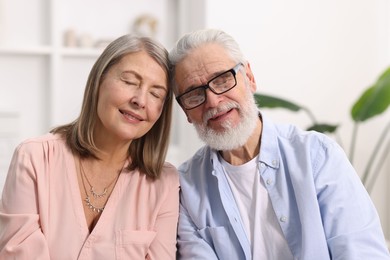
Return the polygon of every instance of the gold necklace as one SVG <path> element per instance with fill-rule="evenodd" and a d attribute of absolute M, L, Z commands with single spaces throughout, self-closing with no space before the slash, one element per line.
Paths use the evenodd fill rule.
<path fill-rule="evenodd" d="M 81 174 L 82 183 L 83 185 L 86 196 L 85 201 L 87 207 L 93 211 L 99 214 L 103 211 L 106 203 L 107 203 L 108 199 L 108 197 L 103 207 L 98 207 L 92 204 L 91 199 L 91 198 L 88 193 L 87 190 L 85 183 L 84 178 L 86 179 L 88 184 L 90 187 L 89 191 L 95 199 L 99 199 L 104 198 L 107 194 L 108 189 L 112 186 L 111 185 L 117 181 L 119 177 L 120 172 L 108 186 L 104 188 L 102 193 L 97 193 L 94 191 L 94 187 L 93 187 L 88 179 L 86 174 L 84 170 L 80 159 L 79 158 L 79 163 Z"/>

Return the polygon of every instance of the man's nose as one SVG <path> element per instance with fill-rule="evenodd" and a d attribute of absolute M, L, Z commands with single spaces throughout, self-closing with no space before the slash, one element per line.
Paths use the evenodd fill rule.
<path fill-rule="evenodd" d="M 206 106 L 211 107 L 216 107 L 219 103 L 222 97 L 222 95 L 215 94 L 210 88 L 209 88 L 205 90 L 206 100 Z"/>

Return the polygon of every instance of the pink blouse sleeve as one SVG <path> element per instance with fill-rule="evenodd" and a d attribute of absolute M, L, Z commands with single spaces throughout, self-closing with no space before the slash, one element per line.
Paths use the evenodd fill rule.
<path fill-rule="evenodd" d="M 47 244 L 41 229 L 40 222 L 38 193 L 37 189 L 36 170 L 33 160 L 34 151 L 30 151 L 22 145 L 16 149 L 10 165 L 0 204 L 0 259 L 14 259 L 23 260 L 40 259 L 44 260 L 50 258 Z"/>
<path fill-rule="evenodd" d="M 167 191 L 160 211 L 155 226 L 156 230 L 156 236 L 152 244 L 151 244 L 149 253 L 147 259 L 154 259 L 152 260 L 162 259 L 166 260 L 171 259 L 173 260 L 176 259 L 176 235 L 178 219 L 179 209 L 179 189 L 180 189 L 178 173 L 175 167 L 171 166 L 167 168 L 165 168 L 166 172 L 164 172 L 162 178 L 167 178 L 163 181 L 164 185 L 167 185 L 166 189 Z"/>

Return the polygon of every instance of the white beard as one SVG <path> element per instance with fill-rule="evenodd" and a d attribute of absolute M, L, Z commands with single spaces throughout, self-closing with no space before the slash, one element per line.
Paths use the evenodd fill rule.
<path fill-rule="evenodd" d="M 203 116 L 203 123 L 194 123 L 194 126 L 198 134 L 199 138 L 212 148 L 217 150 L 226 151 L 238 148 L 245 144 L 253 132 L 259 119 L 258 110 L 252 93 L 247 86 L 246 96 L 247 102 L 241 106 L 237 103 L 233 101 L 225 103 L 217 108 L 211 109 Z M 238 125 L 234 125 L 229 121 L 224 122 L 221 126 L 225 129 L 222 131 L 216 131 L 207 127 L 207 121 L 214 115 L 223 111 L 227 111 L 231 109 L 236 109 L 238 110 L 241 121 Z"/>

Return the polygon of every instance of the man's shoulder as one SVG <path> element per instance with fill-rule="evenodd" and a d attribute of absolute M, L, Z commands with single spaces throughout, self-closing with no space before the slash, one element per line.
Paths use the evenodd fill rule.
<path fill-rule="evenodd" d="M 205 145 L 200 148 L 188 159 L 180 165 L 179 165 L 178 169 L 181 174 L 183 174 L 191 172 L 191 169 L 195 168 L 204 167 L 210 163 L 212 151 L 210 147 Z"/>
<path fill-rule="evenodd" d="M 318 132 L 313 130 L 307 130 L 300 127 L 296 125 L 288 123 L 275 123 L 268 121 L 265 128 L 263 129 L 267 132 L 263 134 L 269 137 L 273 137 L 278 140 L 279 143 L 288 143 L 294 146 L 300 146 L 298 145 L 309 146 L 317 145 L 321 146 L 325 146 L 325 147 L 334 145 L 335 141 L 331 138 L 323 133 Z"/>

